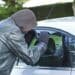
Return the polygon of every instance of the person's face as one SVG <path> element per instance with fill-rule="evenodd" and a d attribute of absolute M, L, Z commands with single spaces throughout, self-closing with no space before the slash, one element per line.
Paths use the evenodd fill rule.
<path fill-rule="evenodd" d="M 32 22 L 24 25 L 21 25 L 20 28 L 23 33 L 27 33 L 27 32 L 36 27 L 37 23 L 36 25 L 36 22 L 32 23 Z"/>
<path fill-rule="evenodd" d="M 12 14 L 12 18 L 15 22 L 15 23 L 20 29 L 23 33 L 25 33 L 29 31 L 35 27 L 36 27 L 36 17 L 34 13 L 30 10 L 26 9 L 28 10 L 24 9 L 26 10 L 22 10 L 18 12 L 13 15 Z"/>
<path fill-rule="evenodd" d="M 25 10 L 21 10 L 12 15 L 11 17 L 14 21 L 16 25 L 20 28 L 21 31 L 25 33 L 26 32 L 30 31 L 32 29 L 36 26 L 36 17 L 34 13 L 32 13 L 34 12 L 28 9 L 23 9 Z"/>

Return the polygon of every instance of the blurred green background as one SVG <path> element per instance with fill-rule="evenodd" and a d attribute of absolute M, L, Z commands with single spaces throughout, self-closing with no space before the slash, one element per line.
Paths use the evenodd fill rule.
<path fill-rule="evenodd" d="M 30 9 L 34 12 L 37 18 L 37 20 L 41 20 L 51 18 L 63 17 L 68 16 L 73 16 L 72 5 L 72 3 L 63 3 L 59 4 L 54 4 L 50 5 L 52 4 L 48 5 L 35 7 L 29 8 Z M 0 7 L 0 20 L 4 19 L 8 17 L 17 11 L 23 9 L 27 7 L 22 7 L 23 3 L 29 1 L 27 0 L 3 0 L 5 3 L 6 4 L 2 6 L 1 4 Z"/>

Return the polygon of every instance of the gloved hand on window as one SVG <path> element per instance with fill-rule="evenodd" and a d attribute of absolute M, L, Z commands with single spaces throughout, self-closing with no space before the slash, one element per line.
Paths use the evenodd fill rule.
<path fill-rule="evenodd" d="M 41 33 L 40 31 L 39 38 L 39 42 L 42 42 L 46 44 L 47 46 L 48 42 L 49 38 L 48 39 L 49 35 L 48 32 L 44 31 L 42 31 Z"/>
<path fill-rule="evenodd" d="M 32 29 L 33 30 L 28 31 L 25 35 L 24 37 L 26 42 L 27 42 L 28 46 L 29 46 L 34 38 L 36 38 L 36 31 Z"/>

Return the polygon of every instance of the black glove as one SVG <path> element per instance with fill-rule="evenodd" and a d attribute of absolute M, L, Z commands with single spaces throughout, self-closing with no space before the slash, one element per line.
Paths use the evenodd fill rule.
<path fill-rule="evenodd" d="M 43 32 L 40 32 L 39 37 L 39 42 L 45 42 L 43 43 L 48 44 L 49 37 L 48 39 L 49 35 L 49 33 L 45 31 L 41 31 Z"/>
<path fill-rule="evenodd" d="M 33 38 L 36 37 L 36 31 L 34 30 L 30 30 L 30 31 L 26 33 L 24 37 L 26 42 L 27 42 L 28 46 L 29 46 Z"/>

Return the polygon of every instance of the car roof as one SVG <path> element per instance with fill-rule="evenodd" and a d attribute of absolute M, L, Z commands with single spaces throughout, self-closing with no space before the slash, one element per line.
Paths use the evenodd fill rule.
<path fill-rule="evenodd" d="M 53 19 L 49 19 L 40 21 L 38 21 L 38 25 L 36 26 L 42 27 L 40 26 L 45 27 L 49 27 L 59 29 L 67 32 L 75 36 L 75 17 L 73 16 L 69 17 L 65 17 Z"/>

